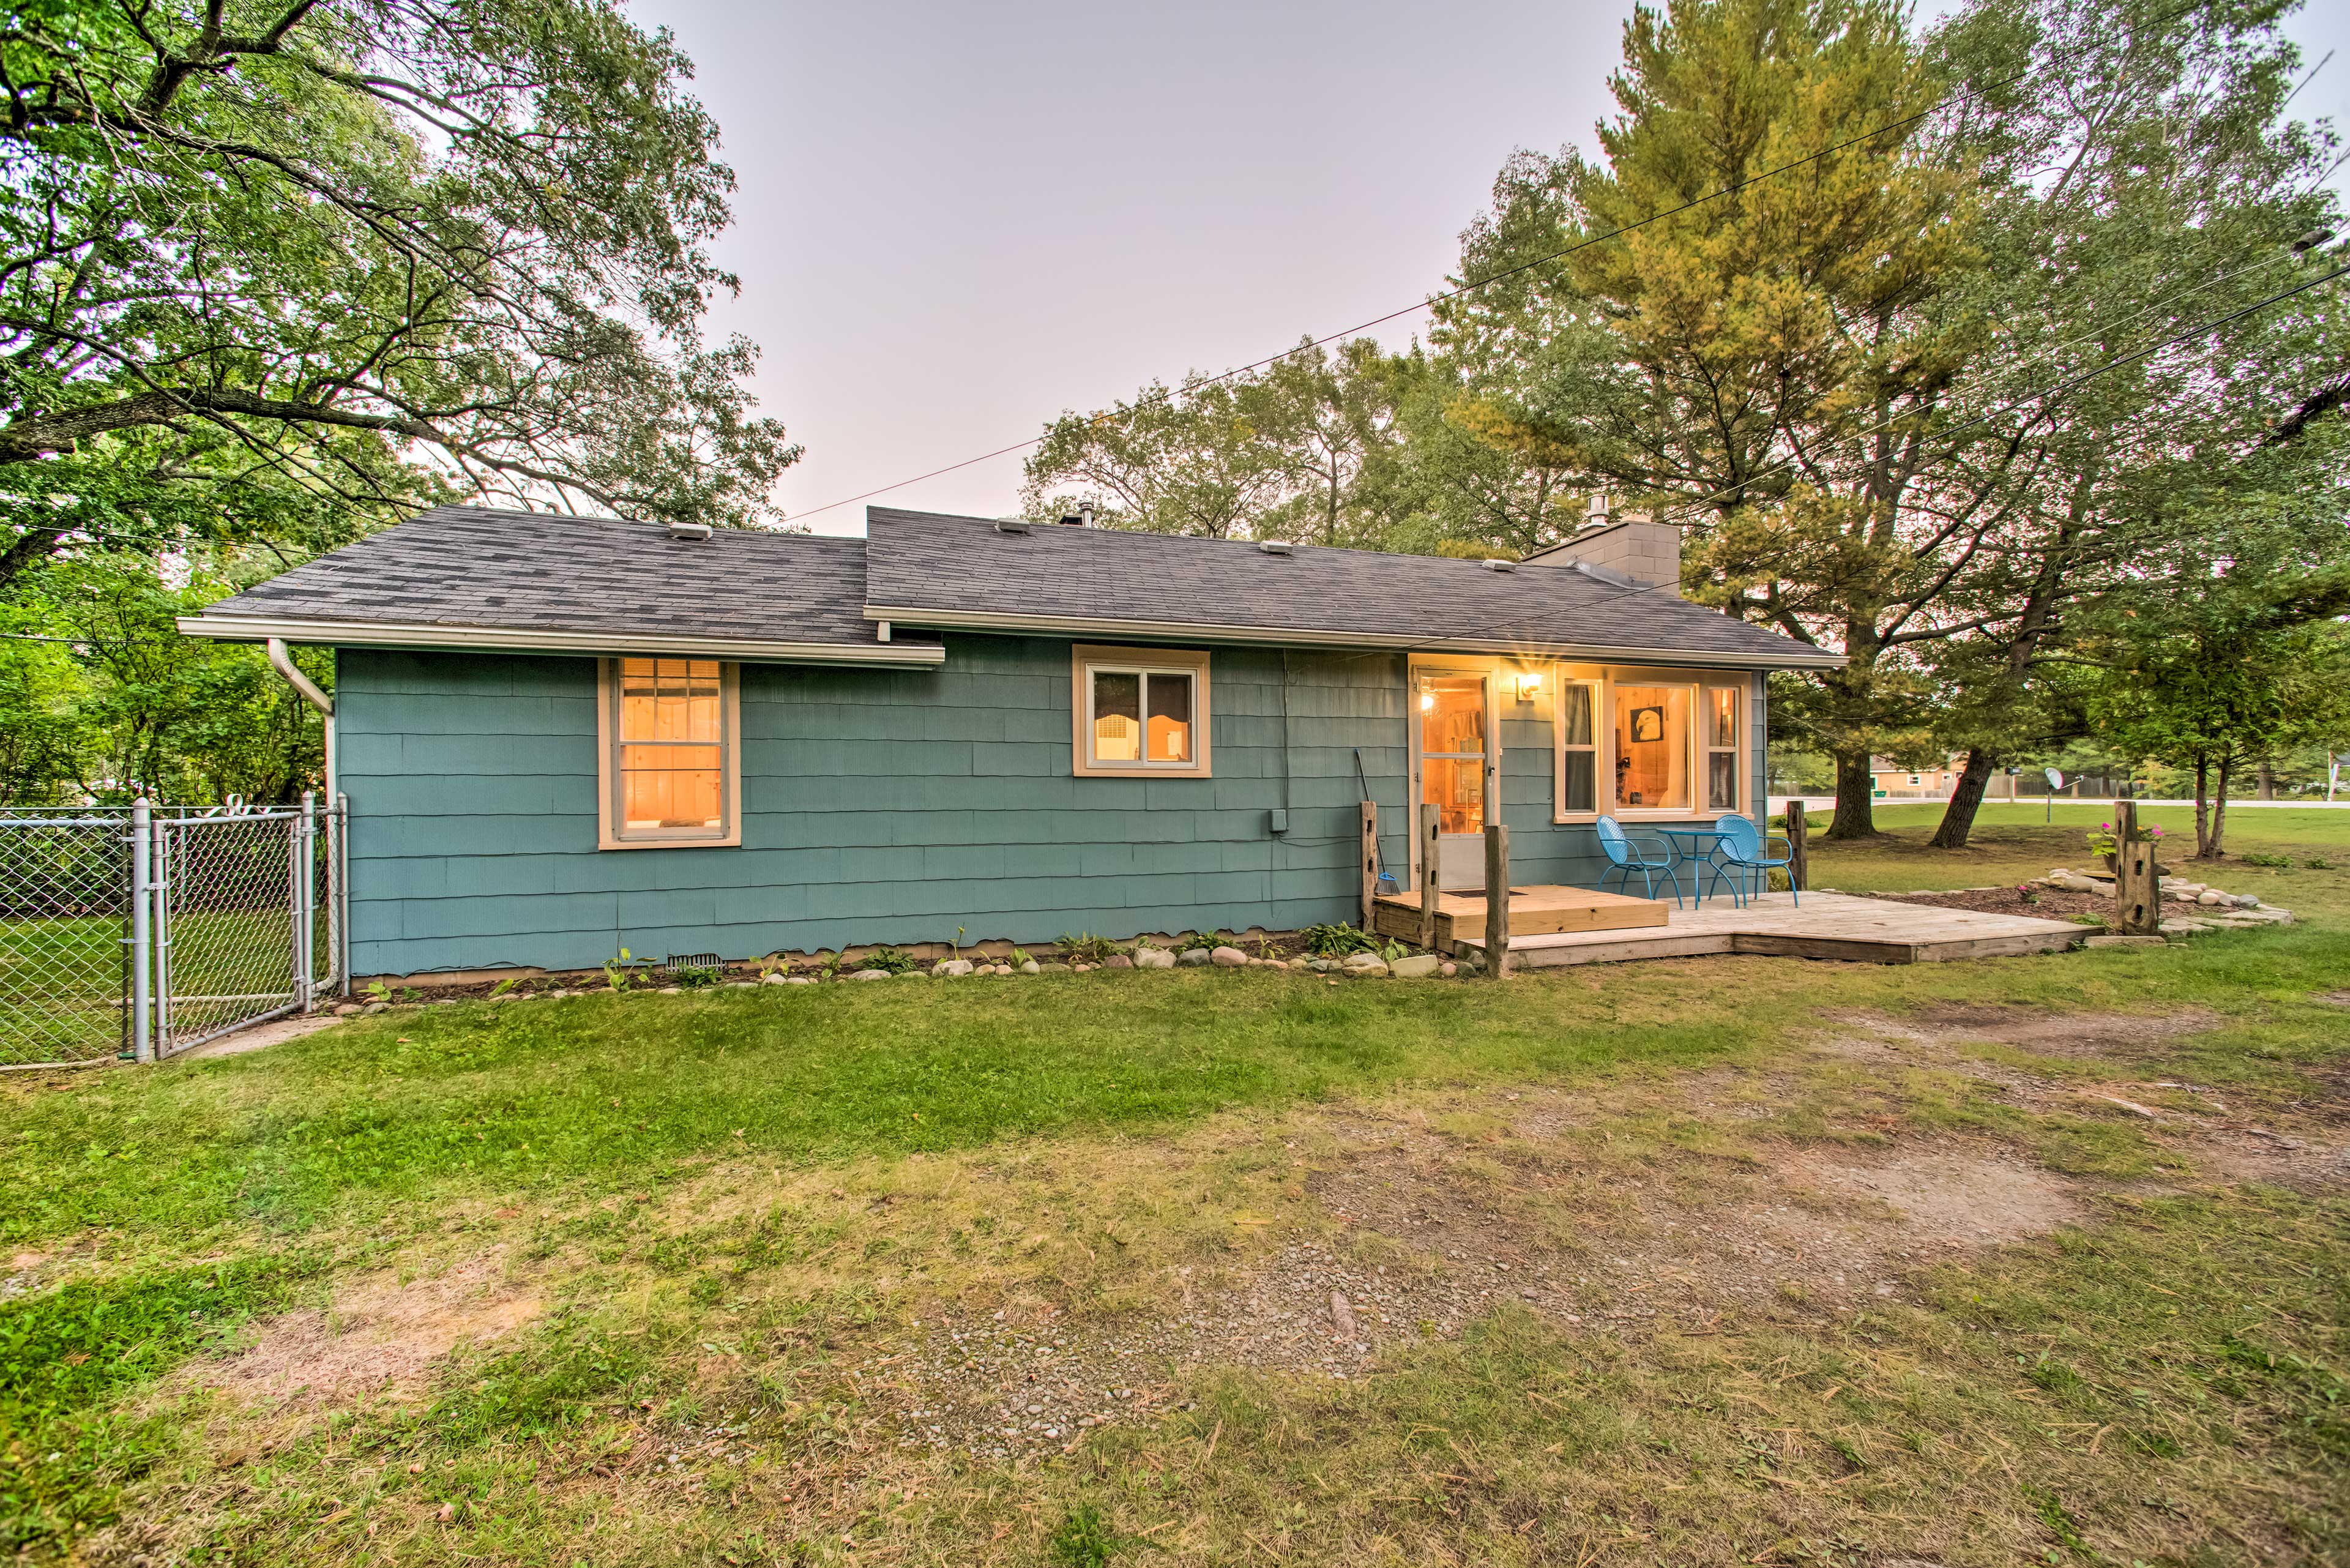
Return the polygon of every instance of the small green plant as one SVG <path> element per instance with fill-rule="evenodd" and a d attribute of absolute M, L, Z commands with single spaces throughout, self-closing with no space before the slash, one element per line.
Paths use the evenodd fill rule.
<path fill-rule="evenodd" d="M 690 966 L 674 969 L 671 977 L 673 983 L 681 989 L 693 989 L 715 987 L 723 981 L 721 971 L 705 967 Z"/>
<path fill-rule="evenodd" d="M 374 1002 L 389 1005 L 395 1000 L 392 990 L 384 980 L 379 979 L 371 981 L 362 989 L 362 993 Z"/>
<path fill-rule="evenodd" d="M 1356 952 L 1378 951 L 1378 941 L 1369 934 L 1355 927 L 1342 924 L 1317 924 L 1305 929 L 1302 934 L 1307 953 L 1321 958 L 1338 958 Z"/>
<path fill-rule="evenodd" d="M 2290 868 L 2294 863 L 2290 856 L 2256 852 L 2250 852 L 2241 856 L 2242 861 L 2249 866 L 2276 868 Z"/>
<path fill-rule="evenodd" d="M 1064 955 L 1070 961 L 1099 965 L 1110 957 L 1125 950 L 1119 944 L 1109 939 L 1087 932 L 1074 934 L 1065 933 L 1058 939 L 1058 945 Z"/>
<path fill-rule="evenodd" d="M 2023 1496 L 2032 1505 L 2043 1523 L 2062 1546 L 2077 1557 L 2093 1559 L 2095 1554 L 2082 1533 L 2078 1521 L 2054 1493 L 2041 1487 L 2027 1483 L 2023 1488 Z"/>
<path fill-rule="evenodd" d="M 1222 932 L 1195 932 L 1185 934 L 1177 943 L 1176 950 L 1179 953 L 1192 950 L 1211 950 L 1219 946 L 1229 945 L 1230 940 Z"/>
<path fill-rule="evenodd" d="M 489 999 L 494 1000 L 507 994 L 514 990 L 518 982 L 515 978 L 509 977 L 498 981 L 493 987 L 489 993 Z"/>
<path fill-rule="evenodd" d="M 1072 1568 L 1101 1568 L 1108 1563 L 1117 1543 L 1109 1527 L 1096 1506 L 1086 1502 L 1070 1511 L 1049 1538 L 1049 1546 L 1055 1559 Z"/>
<path fill-rule="evenodd" d="M 841 970 L 845 955 L 838 952 L 820 952 L 817 956 L 819 976 L 827 981 L 836 978 Z"/>
<path fill-rule="evenodd" d="M 1033 961 L 1031 956 L 1024 949 L 1015 946 L 1011 949 L 1006 961 L 1016 969 Z"/>
<path fill-rule="evenodd" d="M 1408 956 L 1408 950 L 1399 942 L 1390 940 L 1379 947 L 1378 950 L 1382 961 L 1391 964 Z"/>
<path fill-rule="evenodd" d="M 601 966 L 610 990 L 615 992 L 628 992 L 633 982 L 633 977 L 629 969 L 633 961 L 630 950 L 624 947 L 619 950 L 616 960 L 607 961 Z"/>
<path fill-rule="evenodd" d="M 2303 863 L 2305 868 L 2318 870 L 2331 870 L 2338 868 L 2334 863 L 2321 855 L 2306 858 Z"/>
<path fill-rule="evenodd" d="M 884 946 L 872 950 L 856 962 L 858 969 L 879 970 L 893 975 L 926 967 L 911 956 L 892 947 Z"/>

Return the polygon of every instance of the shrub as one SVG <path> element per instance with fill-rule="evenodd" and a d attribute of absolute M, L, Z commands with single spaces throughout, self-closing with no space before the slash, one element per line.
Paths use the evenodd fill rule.
<path fill-rule="evenodd" d="M 914 958 L 896 949 L 885 946 L 874 950 L 857 961 L 857 968 L 880 970 L 894 975 L 924 967 Z"/>
<path fill-rule="evenodd" d="M 1119 944 L 1109 939 L 1087 932 L 1074 934 L 1065 933 L 1059 938 L 1058 944 L 1065 957 L 1071 961 L 1097 964 L 1103 963 L 1110 957 L 1125 950 Z"/>
<path fill-rule="evenodd" d="M 1374 937 L 1357 928 L 1343 924 L 1318 924 L 1306 928 L 1302 934 L 1306 951 L 1313 956 L 1326 958 L 1342 957 L 1356 952 L 1375 952 L 1379 950 L 1379 943 Z"/>
<path fill-rule="evenodd" d="M 2258 867 L 2283 868 L 2289 868 L 2294 864 L 2289 856 L 2271 854 L 2261 852 L 2252 852 L 2242 855 L 2241 858 L 2246 865 Z"/>

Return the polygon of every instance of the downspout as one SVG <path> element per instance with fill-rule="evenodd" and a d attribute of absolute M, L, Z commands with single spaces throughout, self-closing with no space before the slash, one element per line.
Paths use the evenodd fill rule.
<path fill-rule="evenodd" d="M 332 700 L 293 662 L 285 639 L 273 637 L 266 639 L 265 650 L 271 667 L 296 690 L 305 701 L 322 715 L 326 772 L 325 795 L 330 803 L 335 800 L 337 788 L 335 708 Z"/>

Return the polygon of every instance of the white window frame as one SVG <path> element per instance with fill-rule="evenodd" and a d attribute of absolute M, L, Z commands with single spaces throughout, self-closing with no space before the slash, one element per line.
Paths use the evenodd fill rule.
<path fill-rule="evenodd" d="M 598 850 L 697 847 L 739 847 L 742 841 L 739 663 L 720 660 L 721 701 L 721 826 L 717 829 L 627 829 L 620 799 L 620 657 L 607 657 L 598 660 Z"/>
<path fill-rule="evenodd" d="M 1710 798 L 1703 810 L 1708 817 L 1717 817 L 1726 812 L 1747 815 L 1751 804 L 1748 777 L 1751 736 L 1748 711 L 1750 681 L 1706 680 L 1700 687 L 1700 740 L 1705 742 L 1699 753 L 1700 794 Z M 1711 711 L 1714 692 L 1728 691 L 1732 699 L 1732 742 L 1727 746 L 1714 745 L 1710 739 Z M 1728 753 L 1733 760 L 1732 804 L 1725 808 L 1710 804 L 1712 758 Z"/>
<path fill-rule="evenodd" d="M 1611 770 L 1607 761 L 1612 732 L 1608 726 L 1607 683 L 1604 671 L 1576 673 L 1574 667 L 1561 666 L 1553 671 L 1549 682 L 1554 696 L 1551 715 L 1555 758 L 1554 783 L 1555 822 L 1594 822 L 1607 810 L 1607 793 Z M 1586 690 L 1590 693 L 1592 738 L 1588 744 L 1570 747 L 1565 738 L 1564 716 L 1567 691 L 1570 687 Z M 1565 759 L 1570 750 L 1592 756 L 1592 806 L 1569 808 L 1565 803 Z"/>
<path fill-rule="evenodd" d="M 1747 815 L 1752 794 L 1751 725 L 1752 680 L 1745 675 L 1688 668 L 1587 665 L 1563 663 L 1553 666 L 1549 683 L 1557 696 L 1551 711 L 1554 759 L 1554 824 L 1590 823 L 1604 815 L 1628 822 L 1710 822 L 1725 814 L 1707 805 L 1711 754 L 1726 749 L 1706 745 L 1707 692 L 1724 688 L 1736 692 L 1741 743 L 1736 749 L 1739 815 Z M 1618 687 L 1679 687 L 1690 691 L 1687 742 L 1690 774 L 1690 804 L 1685 807 L 1619 807 L 1614 805 L 1616 706 Z M 1565 805 L 1565 746 L 1562 719 L 1565 688 L 1579 684 L 1594 689 L 1594 809 L 1567 810 Z"/>
<path fill-rule="evenodd" d="M 1206 650 L 1074 645 L 1072 655 L 1072 764 L 1075 776 L 1110 778 L 1211 778 L 1210 659 Z M 1141 701 L 1146 736 L 1139 760 L 1100 762 L 1094 755 L 1094 678 L 1097 673 L 1132 673 L 1144 677 Z M 1149 714 L 1148 680 L 1152 675 L 1186 675 L 1192 686 L 1191 758 L 1184 762 L 1153 762 L 1148 757 L 1147 729 Z"/>

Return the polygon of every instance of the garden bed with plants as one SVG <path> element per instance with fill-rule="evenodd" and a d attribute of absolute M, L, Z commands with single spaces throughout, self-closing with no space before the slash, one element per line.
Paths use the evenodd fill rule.
<path fill-rule="evenodd" d="M 380 1005 L 639 991 L 662 992 L 795 981 L 834 981 L 873 972 L 931 974 L 960 960 L 976 966 L 959 974 L 992 970 L 1013 974 L 1135 968 L 1139 950 L 1209 955 L 1221 949 L 1240 953 L 1249 967 L 1290 969 L 1343 965 L 1347 959 L 1365 954 L 1388 964 L 1414 950 L 1349 926 L 1331 923 L 1289 932 L 1239 935 L 1220 931 L 1145 936 L 1125 942 L 1085 933 L 1065 933 L 1056 942 L 1028 948 L 997 942 L 970 947 L 939 942 L 904 949 L 883 945 L 797 954 L 777 953 L 758 961 L 658 963 L 636 959 L 627 949 L 597 971 L 546 972 L 446 983 L 426 980 L 400 985 L 379 980 L 360 988 L 348 1006 L 356 1011 Z"/>

